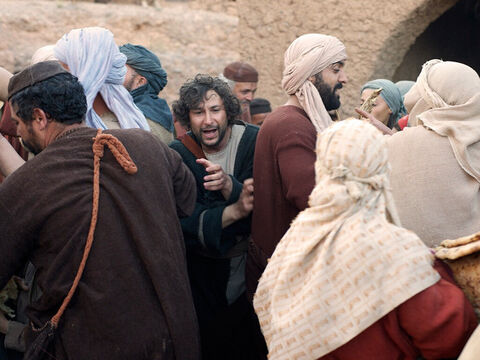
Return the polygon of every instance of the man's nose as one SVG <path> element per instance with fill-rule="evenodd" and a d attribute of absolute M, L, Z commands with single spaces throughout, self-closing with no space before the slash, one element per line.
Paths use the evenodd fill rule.
<path fill-rule="evenodd" d="M 254 97 L 253 92 L 250 92 L 246 94 L 245 99 L 249 101 L 250 102 L 252 101 Z"/>
<path fill-rule="evenodd" d="M 345 72 L 342 70 L 341 72 L 340 70 L 339 80 L 342 84 L 346 84 L 348 82 L 348 78 Z"/>

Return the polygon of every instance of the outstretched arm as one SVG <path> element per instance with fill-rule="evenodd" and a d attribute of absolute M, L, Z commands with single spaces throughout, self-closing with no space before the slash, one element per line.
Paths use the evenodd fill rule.
<path fill-rule="evenodd" d="M 25 163 L 25 161 L 21 158 L 10 144 L 6 138 L 0 135 L 0 172 L 6 177 L 8 176 Z"/>
<path fill-rule="evenodd" d="M 2 67 L 0 67 L 0 101 L 6 102 L 8 97 L 8 84 L 10 79 L 13 75 L 7 70 Z"/>

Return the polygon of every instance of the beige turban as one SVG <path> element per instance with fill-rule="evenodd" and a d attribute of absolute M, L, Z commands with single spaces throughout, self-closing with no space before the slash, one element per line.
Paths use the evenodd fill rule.
<path fill-rule="evenodd" d="M 332 121 L 315 86 L 307 79 L 323 70 L 328 66 L 334 63 L 345 60 L 347 57 L 344 44 L 335 37 L 321 34 L 305 34 L 294 40 L 285 53 L 284 58 L 284 69 L 282 83 L 282 87 L 288 95 L 296 95 L 300 103 L 318 132 L 320 132 L 332 123 Z"/>
<path fill-rule="evenodd" d="M 480 170 L 478 166 L 480 160 L 480 79 L 476 71 L 466 65 L 455 62 L 436 60 L 431 60 L 424 64 L 416 83 L 405 96 L 405 104 L 410 114 L 409 123 L 414 126 L 421 125 L 432 130 L 439 135 L 448 137 L 451 146 L 457 161 L 464 171 L 480 182 Z"/>
<path fill-rule="evenodd" d="M 433 268 L 433 254 L 414 233 L 390 223 L 386 216 L 386 208 L 396 220 L 396 210 L 390 195 L 389 186 L 387 151 L 384 138 L 378 130 L 368 123 L 357 120 L 346 120 L 333 125 L 320 134 L 317 142 L 316 185 L 309 199 L 310 207 L 300 213 L 279 243 L 260 280 L 254 299 L 254 305 L 269 351 L 269 359 L 317 359 L 345 344 L 402 303 L 438 281 L 441 277 Z"/>

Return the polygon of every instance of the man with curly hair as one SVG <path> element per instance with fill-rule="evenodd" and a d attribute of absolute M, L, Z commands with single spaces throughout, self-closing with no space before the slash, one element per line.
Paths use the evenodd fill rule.
<path fill-rule="evenodd" d="M 196 178 L 197 188 L 196 206 L 193 214 L 181 221 L 187 248 L 187 265 L 201 332 L 203 359 L 257 359 L 257 348 L 254 344 L 259 329 L 252 307 L 245 297 L 245 264 L 253 201 L 253 158 L 258 127 L 238 121 L 241 110 L 239 102 L 222 79 L 199 74 L 192 80 L 187 81 L 180 89 L 179 99 L 173 103 L 173 111 L 179 122 L 191 130 L 181 138 L 169 145 L 179 153 Z"/>

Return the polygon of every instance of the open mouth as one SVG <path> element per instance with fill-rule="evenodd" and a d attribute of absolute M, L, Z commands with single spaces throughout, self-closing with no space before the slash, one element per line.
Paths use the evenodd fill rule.
<path fill-rule="evenodd" d="M 211 129 L 206 129 L 202 130 L 202 133 L 205 139 L 212 139 L 216 137 L 217 135 L 217 129 L 215 128 Z"/>

